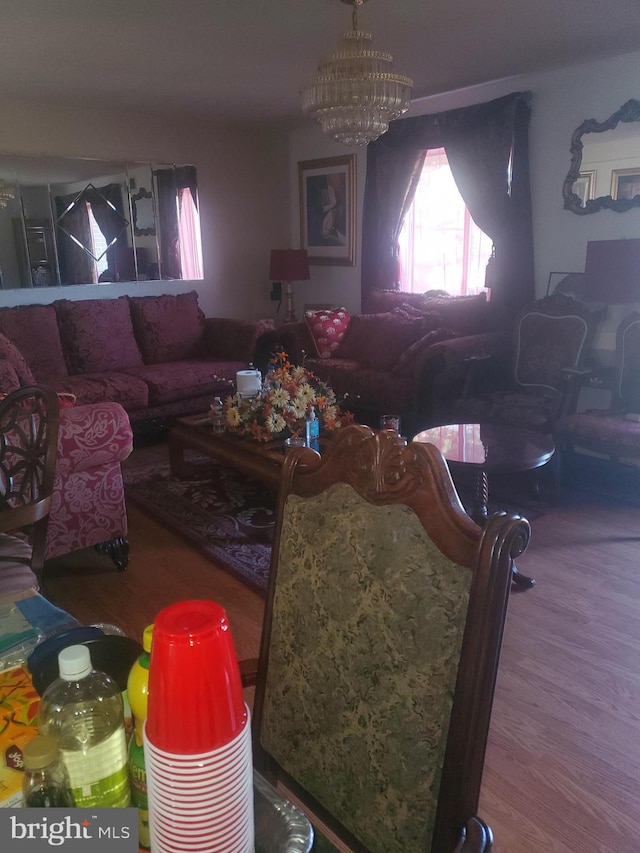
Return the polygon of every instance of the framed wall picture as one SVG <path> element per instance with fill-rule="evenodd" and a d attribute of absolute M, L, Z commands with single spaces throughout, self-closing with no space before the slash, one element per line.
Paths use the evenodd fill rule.
<path fill-rule="evenodd" d="M 614 200 L 619 199 L 626 199 L 630 200 L 640 195 L 640 167 L 636 168 L 612 170 L 611 195 Z"/>
<path fill-rule="evenodd" d="M 310 264 L 354 266 L 355 262 L 355 214 L 356 200 L 355 177 L 355 154 L 345 156 L 299 162 L 300 232 L 300 247 L 307 250 Z"/>

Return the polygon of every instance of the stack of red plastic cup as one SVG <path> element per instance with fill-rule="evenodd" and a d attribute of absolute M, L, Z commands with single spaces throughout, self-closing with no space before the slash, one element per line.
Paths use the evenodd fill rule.
<path fill-rule="evenodd" d="M 149 698 L 144 740 L 148 793 L 151 846 L 154 853 L 249 853 L 254 847 L 252 764 L 249 712 L 244 702 L 238 664 L 225 611 L 213 601 L 193 600 L 176 603 L 160 612 L 155 620 L 149 672 Z"/>

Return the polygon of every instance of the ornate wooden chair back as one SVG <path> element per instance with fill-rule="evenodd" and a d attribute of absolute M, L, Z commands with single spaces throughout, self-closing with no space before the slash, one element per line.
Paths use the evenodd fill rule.
<path fill-rule="evenodd" d="M 256 769 L 279 780 L 315 816 L 329 836 L 351 850 L 375 853 L 405 853 L 409 850 L 453 851 L 460 842 L 465 850 L 488 850 L 492 834 L 476 813 L 513 561 L 529 540 L 529 522 L 503 513 L 492 516 L 482 529 L 464 513 L 441 453 L 433 446 L 405 443 L 394 434 L 354 425 L 341 430 L 323 457 L 304 447 L 290 451 L 284 465 L 254 706 L 253 731 Z"/>

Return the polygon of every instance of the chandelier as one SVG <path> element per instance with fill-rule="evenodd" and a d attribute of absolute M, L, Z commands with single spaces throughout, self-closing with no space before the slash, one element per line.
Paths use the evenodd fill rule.
<path fill-rule="evenodd" d="M 348 145 L 365 145 L 387 132 L 390 121 L 400 116 L 408 109 L 413 81 L 406 77 L 393 73 L 391 69 L 393 58 L 390 54 L 371 49 L 372 34 L 358 30 L 357 10 L 366 0 L 341 0 L 353 7 L 351 31 L 344 34 L 335 53 L 320 62 L 317 75 L 301 92 L 303 112 L 317 119 L 324 133 Z"/>
<path fill-rule="evenodd" d="M 6 208 L 9 202 L 15 198 L 15 190 L 13 187 L 6 185 L 4 181 L 0 178 L 0 209 Z"/>

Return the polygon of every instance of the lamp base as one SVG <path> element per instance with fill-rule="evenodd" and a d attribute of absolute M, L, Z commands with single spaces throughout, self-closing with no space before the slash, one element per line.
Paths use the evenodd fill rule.
<path fill-rule="evenodd" d="M 291 280 L 286 283 L 286 307 L 284 319 L 285 323 L 297 322 L 297 318 L 294 311 L 293 292 L 293 286 Z"/>

